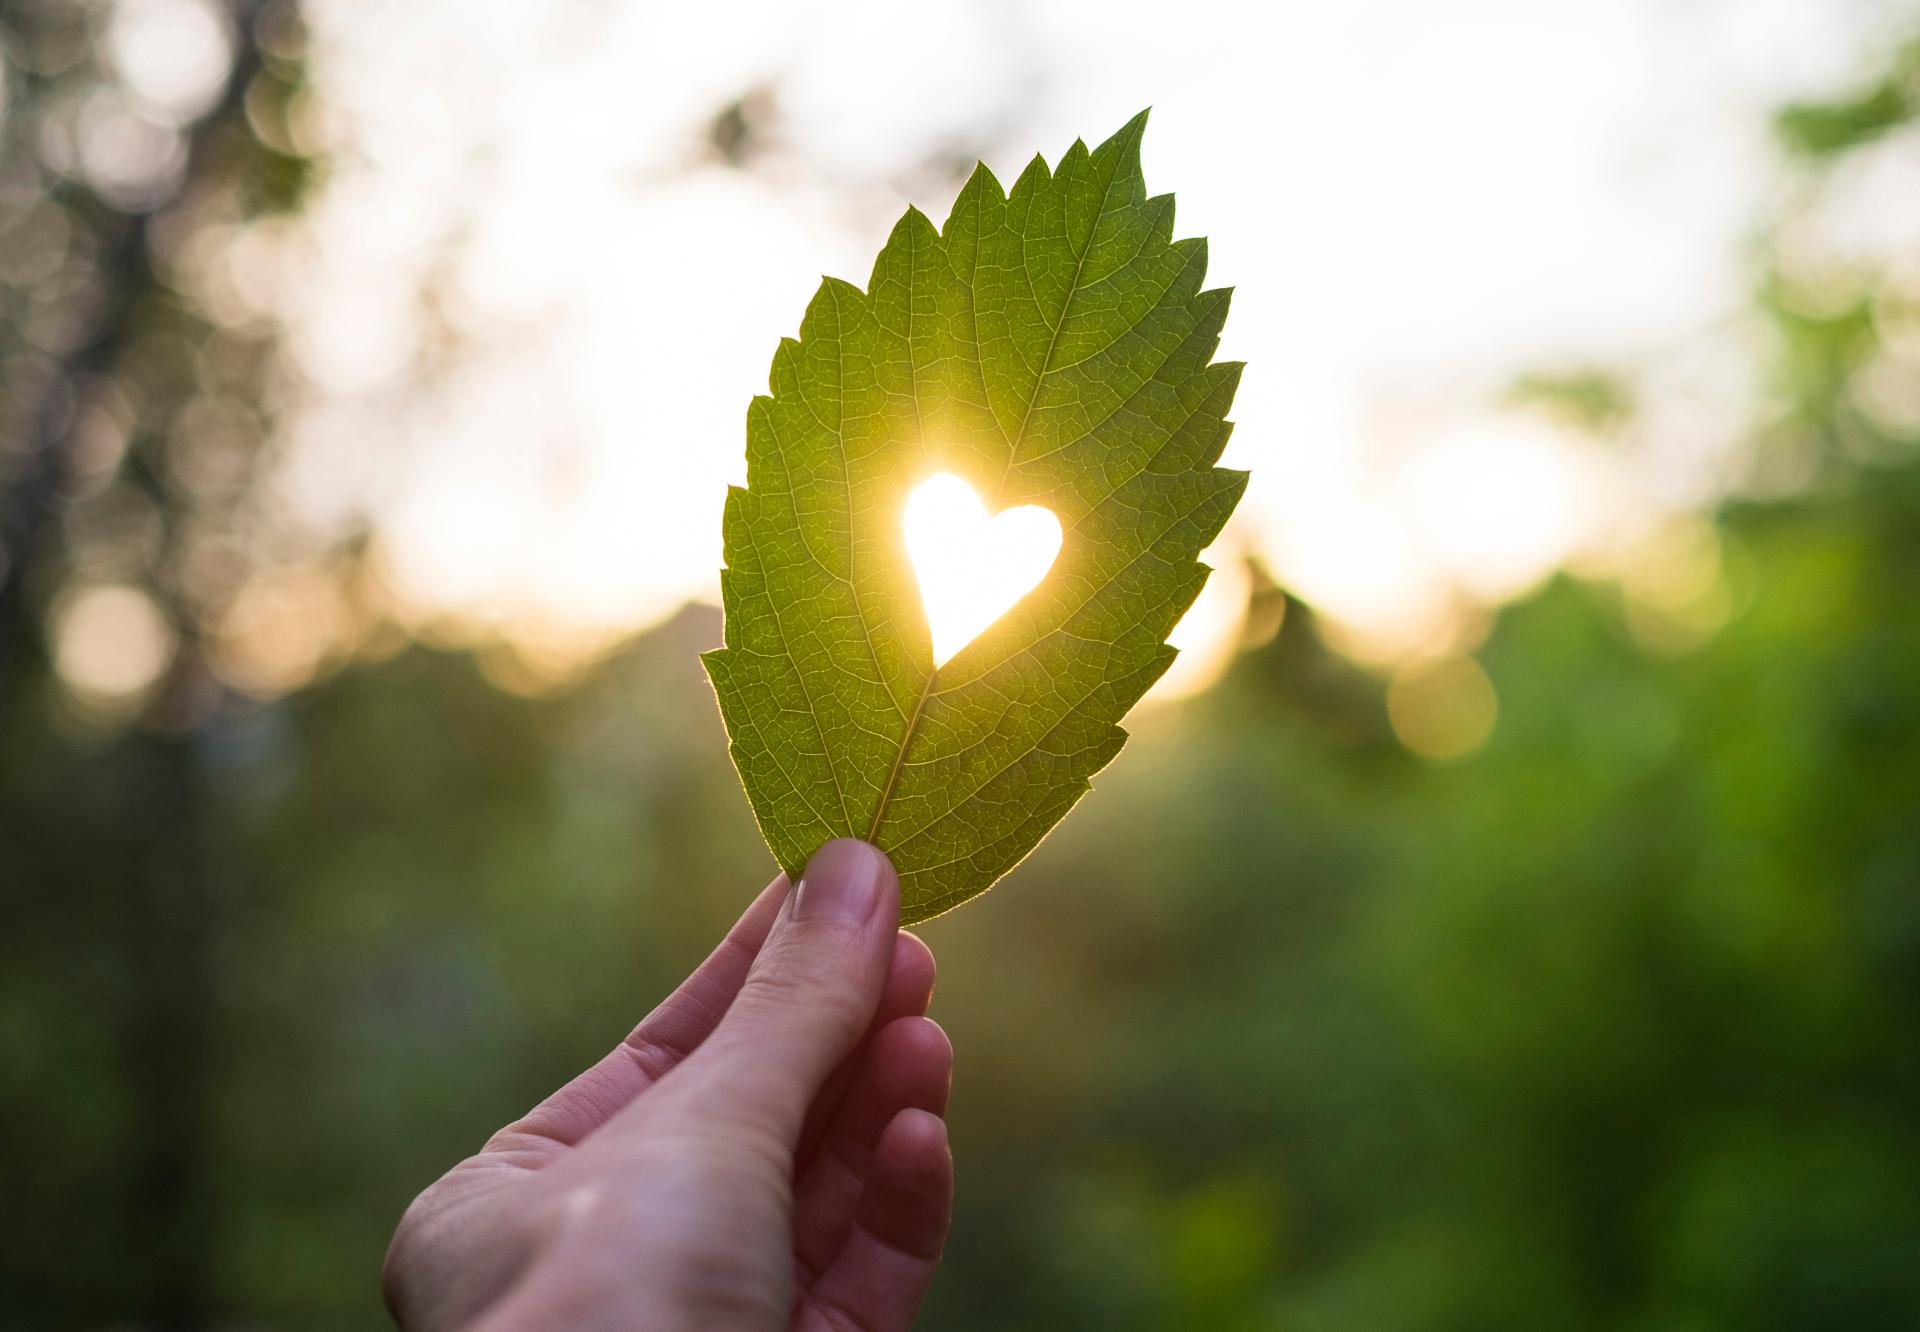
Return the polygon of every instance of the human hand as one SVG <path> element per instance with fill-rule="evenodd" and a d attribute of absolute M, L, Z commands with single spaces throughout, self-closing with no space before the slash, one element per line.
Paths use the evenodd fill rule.
<path fill-rule="evenodd" d="M 953 1051 L 926 1012 L 934 962 L 924 943 L 898 929 L 898 880 L 883 854 L 860 841 L 836 840 L 815 853 L 793 893 L 782 874 L 756 900 L 713 954 L 618 1047 L 429 1187 L 405 1212 L 388 1254 L 383 1279 L 389 1307 L 407 1332 L 516 1332 L 520 1329 L 793 1329 L 797 1332 L 893 1332 L 910 1327 L 941 1256 L 951 1209 L 952 1166 L 943 1119 Z"/>

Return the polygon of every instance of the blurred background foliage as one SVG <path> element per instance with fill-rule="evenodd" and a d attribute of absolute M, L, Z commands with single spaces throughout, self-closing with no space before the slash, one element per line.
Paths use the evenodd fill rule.
<path fill-rule="evenodd" d="M 1920 254 L 1840 268 L 1807 245 L 1827 181 L 1867 145 L 1914 129 L 1920 47 L 1904 47 L 1854 95 L 1782 109 L 1775 128 L 1794 183 L 1755 225 L 1751 360 L 1764 391 L 1733 493 L 1604 578 L 1562 574 L 1500 615 L 1477 650 L 1381 674 L 1330 648 L 1313 611 L 1256 568 L 1239 659 L 1212 691 L 1146 711 L 1097 793 L 999 892 L 925 929 L 944 967 L 935 1009 L 960 1051 L 952 1124 L 962 1183 L 954 1240 L 924 1325 L 933 1329 L 1903 1329 L 1920 1315 L 1920 381 Z M 529 697 L 499 686 L 511 663 L 415 642 L 380 620 L 352 537 L 316 566 L 338 614 L 366 622 L 341 667 L 292 692 L 240 688 L 216 660 L 235 602 L 281 539 L 260 488 L 281 403 L 271 324 L 222 305 L 193 276 L 206 238 L 301 204 L 327 167 L 287 124 L 305 77 L 300 13 L 287 1 L 236 10 L 230 67 L 201 103 L 133 102 L 100 50 L 104 8 L 25 0 L 0 19 L 7 111 L 0 151 L 0 880 L 7 912 L 0 938 L 0 1327 L 329 1328 L 379 1323 L 375 1274 L 392 1220 L 435 1173 L 608 1045 L 694 961 L 769 873 L 694 654 L 717 639 L 717 613 L 699 605 L 624 645 L 566 688 Z M 1608 437 L 1637 412 L 1632 370 L 1518 367 L 1510 402 Z M 715 151 L 749 155 L 757 93 L 716 113 Z M 113 673 L 156 640 L 169 645 L 157 681 L 124 704 Z M 111 649 L 61 658 L 91 632 Z"/>

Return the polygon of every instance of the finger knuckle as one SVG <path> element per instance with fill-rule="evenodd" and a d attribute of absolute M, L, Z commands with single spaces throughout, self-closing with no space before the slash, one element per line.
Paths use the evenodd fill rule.
<path fill-rule="evenodd" d="M 750 976 L 741 995 L 746 1004 L 785 1014 L 803 1012 L 816 1022 L 857 1031 L 865 1026 L 871 1004 L 846 973 L 831 960 L 784 956 L 774 959 Z"/>

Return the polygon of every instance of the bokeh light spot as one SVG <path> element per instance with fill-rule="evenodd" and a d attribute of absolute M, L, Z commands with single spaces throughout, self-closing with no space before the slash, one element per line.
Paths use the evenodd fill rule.
<path fill-rule="evenodd" d="M 219 98 L 232 54 L 232 41 L 222 14 L 205 0 L 122 0 L 115 10 L 107 36 L 107 51 L 113 67 L 124 82 L 151 110 L 179 125 L 205 114 Z"/>
<path fill-rule="evenodd" d="M 247 583 L 222 619 L 214 663 L 222 677 L 236 688 L 258 697 L 273 697 L 297 689 L 313 678 L 342 647 L 350 626 L 337 582 L 319 568 L 297 567 L 268 572 Z"/>
<path fill-rule="evenodd" d="M 172 660 L 176 635 L 147 594 L 126 585 L 111 584 L 88 587 L 73 594 L 56 613 L 54 629 L 55 666 L 65 683 L 84 698 L 96 702 L 116 702 L 130 699 L 148 689 Z"/>
<path fill-rule="evenodd" d="M 1486 673 L 1473 658 L 1461 656 L 1410 668 L 1398 674 L 1388 689 L 1387 704 L 1392 727 L 1403 744 L 1422 757 L 1438 761 L 1456 761 L 1470 756 L 1484 746 L 1495 724 L 1498 708 L 1496 693 Z"/>

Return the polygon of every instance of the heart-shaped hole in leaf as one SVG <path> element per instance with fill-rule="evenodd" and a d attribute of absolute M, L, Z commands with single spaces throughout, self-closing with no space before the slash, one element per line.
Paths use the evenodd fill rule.
<path fill-rule="evenodd" d="M 939 472 L 918 485 L 909 497 L 904 516 L 907 549 L 919 584 L 931 634 L 935 666 L 943 664 L 986 629 L 1045 577 L 1056 559 L 1063 538 L 1059 520 L 1048 508 L 1032 505 L 1011 507 L 991 516 L 971 486 L 957 475 Z"/>

